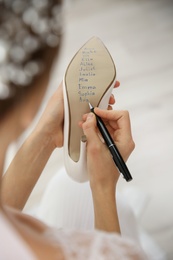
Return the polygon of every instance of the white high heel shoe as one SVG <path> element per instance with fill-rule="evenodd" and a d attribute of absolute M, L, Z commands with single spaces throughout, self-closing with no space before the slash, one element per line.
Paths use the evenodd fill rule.
<path fill-rule="evenodd" d="M 63 81 L 64 107 L 65 114 L 64 119 L 64 161 L 67 174 L 74 180 L 78 182 L 84 182 L 88 180 L 86 160 L 86 139 L 83 140 L 83 134 L 82 129 L 78 126 L 78 122 L 82 119 L 83 114 L 90 112 L 88 102 L 89 102 L 95 107 L 99 107 L 103 109 L 107 109 L 108 104 L 116 79 L 116 71 L 114 63 L 108 51 L 100 39 L 96 37 L 94 37 L 87 41 L 83 46 L 75 55 L 67 68 Z"/>

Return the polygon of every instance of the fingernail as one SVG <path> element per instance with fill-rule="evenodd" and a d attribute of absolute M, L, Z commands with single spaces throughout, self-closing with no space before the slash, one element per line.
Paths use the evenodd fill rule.
<path fill-rule="evenodd" d="M 87 115 L 87 120 L 88 120 L 92 118 L 94 114 L 91 112 Z"/>

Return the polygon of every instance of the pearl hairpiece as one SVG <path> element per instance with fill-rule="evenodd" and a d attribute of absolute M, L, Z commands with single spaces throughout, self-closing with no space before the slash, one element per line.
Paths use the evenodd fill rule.
<path fill-rule="evenodd" d="M 45 65 L 39 60 L 31 60 L 32 55 L 38 50 L 42 49 L 46 46 L 50 47 L 54 47 L 58 46 L 61 33 L 62 24 L 61 5 L 53 3 L 56 1 L 46 0 L 0 0 L 0 76 L 0 99 L 5 98 L 8 93 L 7 89 L 10 82 L 21 87 L 27 85 L 32 82 L 33 77 L 40 73 Z M 2 92 L 4 86 L 4 95 Z"/>

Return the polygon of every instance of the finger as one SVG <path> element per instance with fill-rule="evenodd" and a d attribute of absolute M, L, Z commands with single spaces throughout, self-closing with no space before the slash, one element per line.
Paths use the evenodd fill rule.
<path fill-rule="evenodd" d="M 112 106 L 110 105 L 109 104 L 107 110 L 113 110 Z"/>
<path fill-rule="evenodd" d="M 128 111 L 119 111 L 113 110 L 103 110 L 99 108 L 95 107 L 97 108 L 94 108 L 94 112 L 103 119 L 107 120 L 105 121 L 110 121 L 115 122 L 118 126 L 118 128 L 123 129 L 125 131 L 131 132 L 130 119 Z M 113 126 L 113 123 L 112 124 Z"/>
<path fill-rule="evenodd" d="M 82 125 L 83 131 L 87 138 L 87 143 L 88 143 L 92 142 L 91 143 L 95 144 L 99 142 L 100 142 L 100 140 L 97 133 L 97 129 L 96 118 L 94 114 L 93 112 L 92 114 L 92 112 L 88 114 L 86 120 Z"/>
<path fill-rule="evenodd" d="M 95 106 L 94 111 L 95 113 L 102 118 L 106 120 L 118 120 L 124 113 L 124 111 L 116 110 L 110 111 L 96 107 Z"/>
<path fill-rule="evenodd" d="M 115 101 L 116 102 L 113 94 L 112 93 L 109 100 L 109 104 L 113 105 L 114 103 L 115 105 Z"/>
<path fill-rule="evenodd" d="M 120 86 L 120 82 L 118 81 L 116 81 L 114 87 L 115 88 L 116 88 Z"/>
<path fill-rule="evenodd" d="M 116 101 L 113 94 L 111 94 L 109 102 L 109 104 L 115 104 Z M 118 88 L 120 86 L 120 82 L 118 81 L 116 81 L 114 85 L 114 88 Z"/>
<path fill-rule="evenodd" d="M 86 121 L 88 114 L 88 113 L 84 114 L 82 117 L 83 121 Z"/>

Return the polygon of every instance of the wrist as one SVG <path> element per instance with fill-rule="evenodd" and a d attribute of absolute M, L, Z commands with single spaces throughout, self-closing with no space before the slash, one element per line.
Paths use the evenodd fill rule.
<path fill-rule="evenodd" d="M 32 144 L 35 144 L 40 147 L 40 151 L 41 150 L 47 149 L 47 151 L 54 152 L 52 151 L 56 148 L 54 140 L 52 136 L 49 132 L 49 131 L 45 130 L 47 129 L 42 127 L 40 128 L 41 127 L 36 127 L 34 131 L 32 133 L 30 137 L 30 140 Z"/>
<path fill-rule="evenodd" d="M 56 106 L 52 105 L 52 107 L 50 110 L 50 104 L 54 104 L 55 103 L 54 100 L 50 100 L 48 107 L 43 114 L 38 123 L 35 129 L 38 132 L 42 135 L 46 143 L 47 141 L 53 145 L 54 149 L 58 147 L 62 147 L 63 143 L 63 109 L 62 102 L 56 102 Z M 56 112 L 56 113 L 54 112 L 55 110 Z"/>
<path fill-rule="evenodd" d="M 109 171 L 108 170 L 107 175 L 105 179 L 105 174 L 103 178 L 97 176 L 97 178 L 94 177 L 96 176 L 90 176 L 90 185 L 92 193 L 96 195 L 99 194 L 115 194 L 116 186 L 118 181 L 119 175 L 119 173 L 115 166 L 114 172 L 113 170 L 109 175 Z"/>
<path fill-rule="evenodd" d="M 99 189 L 92 190 L 93 202 L 94 206 L 95 224 L 95 228 L 101 230 L 103 230 L 107 232 L 116 232 L 120 233 L 119 223 L 118 219 L 116 203 L 116 197 L 115 190 L 113 189 Z"/>
<path fill-rule="evenodd" d="M 103 186 L 104 185 L 98 185 L 98 184 L 91 186 L 91 183 L 90 185 L 93 199 L 94 203 L 102 205 L 103 203 L 103 205 L 108 203 L 110 206 L 110 204 L 115 205 L 116 186 L 116 183 L 111 183 L 111 184 Z"/>
<path fill-rule="evenodd" d="M 92 193 L 93 199 L 98 200 L 110 200 L 110 199 L 114 200 L 115 198 L 116 189 L 116 185 L 112 185 L 111 187 L 95 186 L 91 187 L 91 191 Z"/>

